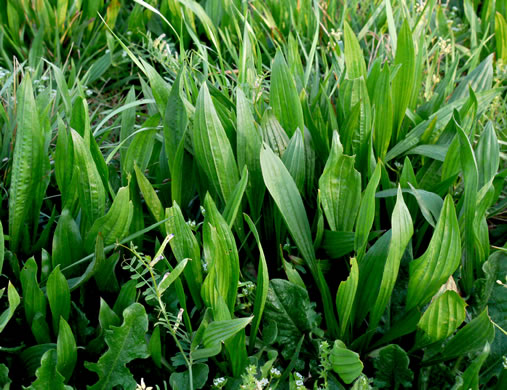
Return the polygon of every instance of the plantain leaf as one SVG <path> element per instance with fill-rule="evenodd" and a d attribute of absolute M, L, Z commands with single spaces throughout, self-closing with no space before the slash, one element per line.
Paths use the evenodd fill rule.
<path fill-rule="evenodd" d="M 390 83 L 390 77 L 389 66 L 386 64 L 383 69 L 377 82 L 374 91 L 372 99 L 372 104 L 375 108 L 375 112 L 373 136 L 373 143 L 377 156 L 382 160 L 384 159 L 387 153 L 389 146 L 393 129 L 393 112 L 392 95 Z"/>
<path fill-rule="evenodd" d="M 282 157 L 286 149 L 290 139 L 271 110 L 267 110 L 264 114 L 262 120 L 263 141 L 268 144 L 278 157 Z"/>
<path fill-rule="evenodd" d="M 52 267 L 55 268 L 58 264 L 65 268 L 83 257 L 83 244 L 79 228 L 68 209 L 64 209 L 61 214 L 54 233 L 52 245 Z"/>
<path fill-rule="evenodd" d="M 219 293 L 225 301 L 229 309 L 230 313 L 234 313 L 234 307 L 236 302 L 237 288 L 239 280 L 239 259 L 235 239 L 229 226 L 223 217 L 219 212 L 212 198 L 207 194 L 204 201 L 204 206 L 206 211 L 203 232 L 203 244 L 205 257 L 208 262 L 210 270 L 213 269 L 216 279 L 210 278 L 211 286 L 211 292 L 213 292 L 215 281 Z"/>
<path fill-rule="evenodd" d="M 327 161 L 323 172 L 319 180 L 319 188 L 321 192 L 321 196 L 322 206 L 332 231 L 352 231 L 354 225 L 360 202 L 361 186 L 361 175 L 354 168 L 355 158 L 343 155 L 343 149 L 340 143 L 338 133 L 334 131 L 331 152 Z"/>
<path fill-rule="evenodd" d="M 77 348 L 75 339 L 71 329 L 67 322 L 60 316 L 59 326 L 59 330 L 57 342 L 57 371 L 64 376 L 66 382 L 70 379 L 77 361 Z"/>
<path fill-rule="evenodd" d="M 347 79 L 354 79 L 362 77 L 366 81 L 366 65 L 364 60 L 364 56 L 360 47 L 358 40 L 353 31 L 347 22 L 345 20 L 344 25 L 344 45 L 345 62 L 347 70 Z"/>
<path fill-rule="evenodd" d="M 46 287 L 46 291 L 52 315 L 53 323 L 53 327 L 55 334 L 59 334 L 60 317 L 67 321 L 70 315 L 71 301 L 69 286 L 67 281 L 61 271 L 58 265 L 49 276 Z"/>
<path fill-rule="evenodd" d="M 249 177 L 246 193 L 253 215 L 257 217 L 260 213 L 264 197 L 265 190 L 260 163 L 260 152 L 262 145 L 262 137 L 259 131 L 256 127 L 249 103 L 243 91 L 238 87 L 236 101 L 237 125 L 237 152 L 238 168 L 241 169 L 246 165 L 248 169 Z"/>
<path fill-rule="evenodd" d="M 415 260 L 410 263 L 410 275 L 407 293 L 407 305 L 406 310 L 408 311 L 415 307 L 426 304 L 448 278 L 455 272 L 459 265 L 461 257 L 461 243 L 459 226 L 452 197 L 448 195 L 445 200 L 438 222 L 430 242 L 426 251 L 419 259 Z"/>
<path fill-rule="evenodd" d="M 490 346 L 487 342 L 483 350 L 471 363 L 466 369 L 461 377 L 462 383 L 458 384 L 453 387 L 457 390 L 467 390 L 471 389 L 475 390 L 479 390 L 479 374 L 484 363 L 489 355 L 490 351 Z"/>
<path fill-rule="evenodd" d="M 106 192 L 98 170 L 91 155 L 90 151 L 86 146 L 85 142 L 78 132 L 71 130 L 75 157 L 74 157 L 78 175 L 78 186 L 79 200 L 83 214 L 89 226 L 98 218 L 103 216 L 105 212 Z"/>
<path fill-rule="evenodd" d="M 361 259 L 365 252 L 369 234 L 374 221 L 375 213 L 375 193 L 379 183 L 381 175 L 381 164 L 378 163 L 372 176 L 363 194 L 361 201 L 357 218 L 356 229 L 354 237 L 354 248 L 357 254 L 357 258 Z"/>
<path fill-rule="evenodd" d="M 409 105 L 413 94 L 415 75 L 415 56 L 414 41 L 412 37 L 412 32 L 408 22 L 405 18 L 398 37 L 396 53 L 394 63 L 396 65 L 400 65 L 401 67 L 394 77 L 392 84 L 393 122 L 393 129 L 396 135 L 396 140 L 400 141 L 404 135 L 401 131 L 402 122 L 405 116 L 405 112 Z"/>
<path fill-rule="evenodd" d="M 335 340 L 334 344 L 329 356 L 329 361 L 334 372 L 335 371 L 346 384 L 352 383 L 362 372 L 364 366 L 360 359 L 359 354 L 348 349 L 344 343 L 340 340 Z"/>
<path fill-rule="evenodd" d="M 279 49 L 275 56 L 272 67 L 270 93 L 270 104 L 273 109 L 274 114 L 279 120 L 281 125 L 290 138 L 298 128 L 304 132 L 304 121 L 302 108 L 292 73 L 286 63 L 282 53 Z"/>
<path fill-rule="evenodd" d="M 422 316 L 417 325 L 421 332 L 417 334 L 417 345 L 420 346 L 423 344 L 436 342 L 444 339 L 453 334 L 456 329 L 460 326 L 465 319 L 466 312 L 465 309 L 466 304 L 462 298 L 454 291 L 448 290 L 433 300 Z"/>
<path fill-rule="evenodd" d="M 487 183 L 497 174 L 500 159 L 499 156 L 500 151 L 499 144 L 492 122 L 488 121 L 481 135 L 475 151 L 475 155 L 477 163 L 479 176 L 478 189 L 482 188 Z"/>
<path fill-rule="evenodd" d="M 315 279 L 323 300 L 326 322 L 331 332 L 337 332 L 337 325 L 332 302 L 328 285 L 325 281 L 320 270 L 316 259 L 312 241 L 309 223 L 303 203 L 293 179 L 281 160 L 280 160 L 265 143 L 265 147 L 261 151 L 261 166 L 265 184 L 279 209 L 291 235 L 295 243 L 302 255 L 314 278 Z"/>
<path fill-rule="evenodd" d="M 208 179 L 215 197 L 225 203 L 229 200 L 239 179 L 239 175 L 231 145 L 218 116 L 207 87 L 204 82 L 199 93 L 196 108 L 192 135 L 195 158 L 204 173 Z"/>
<path fill-rule="evenodd" d="M 466 354 L 478 351 L 483 349 L 486 343 L 491 343 L 495 334 L 494 326 L 489 317 L 487 310 L 486 308 L 482 313 L 467 324 L 456 333 L 445 346 L 440 355 L 436 358 L 426 361 L 429 363 L 435 361 L 449 360 Z"/>
<path fill-rule="evenodd" d="M 396 203 L 394 208 L 391 222 L 392 228 L 391 240 L 389 244 L 389 249 L 383 273 L 379 291 L 371 315 L 369 329 L 375 329 L 391 297 L 395 282 L 397 278 L 401 259 L 406 248 L 413 234 L 413 230 L 412 219 L 403 199 L 401 188 L 399 186 Z"/>
<path fill-rule="evenodd" d="M 304 193 L 305 177 L 305 152 L 303 136 L 300 130 L 298 128 L 292 136 L 282 157 L 282 161 L 287 168 L 295 182 L 299 192 Z"/>
<path fill-rule="evenodd" d="M 251 322 L 253 317 L 249 317 L 245 318 L 239 318 L 227 320 L 219 321 L 214 321 L 209 324 L 204 331 L 203 337 L 202 341 L 205 348 L 211 348 L 227 340 L 232 337 L 243 329 Z"/>
<path fill-rule="evenodd" d="M 166 209 L 166 219 L 167 217 L 166 228 L 167 232 L 175 235 L 170 242 L 171 248 L 176 259 L 179 262 L 186 258 L 190 258 L 190 264 L 184 269 L 184 275 L 190 290 L 193 299 L 197 307 L 201 308 L 202 304 L 200 296 L 200 291 L 203 280 L 203 276 L 201 262 L 201 257 L 199 245 L 192 231 L 184 219 L 178 204 L 175 201 L 172 208 Z"/>
<path fill-rule="evenodd" d="M 16 252 L 21 239 L 22 232 L 31 210 L 30 206 L 34 200 L 34 195 L 38 184 L 41 180 L 42 170 L 42 158 L 44 137 L 36 104 L 34 98 L 30 76 L 27 73 L 19 87 L 17 98 L 17 108 L 16 121 L 17 125 L 16 138 L 12 160 L 12 172 L 8 198 L 9 210 L 9 222 L 10 250 Z"/>
<path fill-rule="evenodd" d="M 134 168 L 137 181 L 140 190 L 145 200 L 147 206 L 149 210 L 154 217 L 157 222 L 164 220 L 164 210 L 159 198 L 156 192 L 149 181 L 145 176 L 137 165 L 138 164 L 134 164 Z"/>
<path fill-rule="evenodd" d="M 7 294 L 9 306 L 0 316 L 0 333 L 2 332 L 12 317 L 21 300 L 19 295 L 15 288 L 9 280 Z"/>
<path fill-rule="evenodd" d="M 90 390 L 107 389 L 111 389 L 116 386 L 120 386 L 124 388 L 135 388 L 136 382 L 126 364 L 136 359 L 143 359 L 148 357 L 145 335 L 148 329 L 148 319 L 144 307 L 138 303 L 133 303 L 123 311 L 123 315 L 124 321 L 120 327 L 111 327 L 111 330 L 106 331 L 105 340 L 109 348 L 100 358 L 97 363 L 85 362 L 85 368 L 98 374 L 99 380 L 94 385 L 89 387 Z"/>
<path fill-rule="evenodd" d="M 475 231 L 474 226 L 475 212 L 477 204 L 478 180 L 478 173 L 476 160 L 469 140 L 459 125 L 455 123 L 460 144 L 460 148 L 461 164 L 465 183 L 464 196 L 463 211 L 464 233 L 462 241 L 464 247 L 464 251 L 462 259 L 463 264 L 462 277 L 463 286 L 466 292 L 469 292 L 472 288 L 475 270 L 479 265 L 476 260 L 475 251 Z"/>
<path fill-rule="evenodd" d="M 345 339 L 348 325 L 349 325 L 350 319 L 353 312 L 353 307 L 357 288 L 359 279 L 359 271 L 356 259 L 352 257 L 351 261 L 351 269 L 350 274 L 346 281 L 341 282 L 338 289 L 336 299 L 336 304 L 340 326 L 340 337 Z"/>
<path fill-rule="evenodd" d="M 103 237 L 105 246 L 120 240 L 128 234 L 133 214 L 133 206 L 132 201 L 129 200 L 129 187 L 122 187 L 119 190 L 107 214 L 95 221 L 86 236 L 85 243 L 85 247 L 88 252 L 92 252 L 96 241 L 97 236 L 100 232 Z"/>
<path fill-rule="evenodd" d="M 259 251 L 259 262 L 257 274 L 257 282 L 255 298 L 253 310 L 254 317 L 250 334 L 250 340 L 249 342 L 250 352 L 253 351 L 257 334 L 264 310 L 269 289 L 269 276 L 267 263 L 257 230 L 254 223 L 248 215 L 244 213 L 244 217 L 257 243 Z"/>

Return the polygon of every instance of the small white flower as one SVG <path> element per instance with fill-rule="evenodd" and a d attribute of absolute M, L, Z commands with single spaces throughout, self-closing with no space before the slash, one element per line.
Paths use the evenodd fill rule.
<path fill-rule="evenodd" d="M 137 384 L 136 390 L 151 390 L 154 388 L 152 387 L 147 387 L 144 381 L 144 378 L 141 378 L 141 383 L 139 384 Z"/>
<path fill-rule="evenodd" d="M 263 378 L 263 379 L 259 381 L 259 385 L 262 387 L 266 386 L 267 384 L 268 386 L 269 381 L 265 378 Z"/>

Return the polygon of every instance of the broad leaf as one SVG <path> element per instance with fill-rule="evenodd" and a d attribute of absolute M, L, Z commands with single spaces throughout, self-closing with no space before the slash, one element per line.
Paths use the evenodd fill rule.
<path fill-rule="evenodd" d="M 363 368 L 363 364 L 360 359 L 359 354 L 348 349 L 344 343 L 340 340 L 335 340 L 334 344 L 329 357 L 329 361 L 331 364 L 333 371 L 335 371 L 346 384 L 352 383 L 362 372 Z"/>
<path fill-rule="evenodd" d="M 36 374 L 37 379 L 31 384 L 31 389 L 36 390 L 68 390 L 72 389 L 72 387 L 64 385 L 64 377 L 58 372 L 57 367 L 57 354 L 55 349 L 49 349 L 42 357 L 41 362 L 41 366 L 37 369 Z"/>
<path fill-rule="evenodd" d="M 100 358 L 97 363 L 85 363 L 86 368 L 98 374 L 99 380 L 93 386 L 89 387 L 90 390 L 107 389 L 111 389 L 118 385 L 124 388 L 134 388 L 136 383 L 130 371 L 125 365 L 135 359 L 143 359 L 148 356 L 145 335 L 148 329 L 148 319 L 144 307 L 138 303 L 134 303 L 125 309 L 123 313 L 124 322 L 120 327 L 113 327 L 106 333 L 105 340 L 109 348 Z"/>
<path fill-rule="evenodd" d="M 400 386 L 407 387 L 411 387 L 414 375 L 412 371 L 409 367 L 409 358 L 406 352 L 402 348 L 395 344 L 391 344 L 381 349 L 375 353 L 376 357 L 374 361 L 376 372 L 374 383 L 378 388 L 399 388 Z"/>

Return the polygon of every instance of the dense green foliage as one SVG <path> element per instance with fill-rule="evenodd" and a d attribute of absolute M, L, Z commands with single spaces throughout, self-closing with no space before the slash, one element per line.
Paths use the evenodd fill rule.
<path fill-rule="evenodd" d="M 500 0 L 477 1 L 355 0 L 134 0 L 7 0 L 0 10 L 0 167 L 2 191 L 0 217 L 0 389 L 204 389 L 368 389 L 373 388 L 464 389 L 507 388 L 507 188 L 507 2 Z"/>

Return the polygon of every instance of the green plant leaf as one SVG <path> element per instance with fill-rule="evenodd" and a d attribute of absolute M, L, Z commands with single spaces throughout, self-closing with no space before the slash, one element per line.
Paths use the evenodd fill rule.
<path fill-rule="evenodd" d="M 407 293 L 407 311 L 415 307 L 426 304 L 448 278 L 455 272 L 459 265 L 461 257 L 461 246 L 460 231 L 452 197 L 448 195 L 445 200 L 437 225 L 427 249 L 423 255 L 410 263 L 410 275 Z"/>
<path fill-rule="evenodd" d="M 89 149 L 86 146 L 85 142 L 78 132 L 71 129 L 75 157 L 76 171 L 78 175 L 78 185 L 79 201 L 82 209 L 83 215 L 86 219 L 88 224 L 92 224 L 96 219 L 102 217 L 105 213 L 106 192 L 96 165 L 95 164 Z"/>
<path fill-rule="evenodd" d="M 18 293 L 15 288 L 9 280 L 8 287 L 8 300 L 9 306 L 0 316 L 0 333 L 2 332 L 14 314 L 14 313 L 20 302 L 20 297 Z"/>
<path fill-rule="evenodd" d="M 273 109 L 274 114 L 279 120 L 281 125 L 289 137 L 291 138 L 297 128 L 304 132 L 304 121 L 302 108 L 292 74 L 286 63 L 282 52 L 278 50 L 275 56 L 272 68 L 271 76 L 270 99 L 270 104 Z"/>
<path fill-rule="evenodd" d="M 347 70 L 347 79 L 354 79 L 362 77 L 366 81 L 366 66 L 363 54 L 357 38 L 348 23 L 345 20 L 343 30 L 344 28 L 344 44 L 345 62 Z"/>
<path fill-rule="evenodd" d="M 375 352 L 375 357 L 374 364 L 376 371 L 374 383 L 378 388 L 399 388 L 400 385 L 404 387 L 410 387 L 412 386 L 414 374 L 409 367 L 409 358 L 406 352 L 401 347 L 396 344 L 391 344 Z"/>
<path fill-rule="evenodd" d="M 31 384 L 31 389 L 38 390 L 49 390 L 47 389 L 56 390 L 70 390 L 73 388 L 70 386 L 64 386 L 64 377 L 58 372 L 57 367 L 57 353 L 55 349 L 50 349 L 43 354 L 41 361 L 41 366 L 37 369 L 36 374 L 37 379 Z"/>
<path fill-rule="evenodd" d="M 347 337 L 346 333 L 350 318 L 353 312 L 353 307 L 357 288 L 359 279 L 359 271 L 356 259 L 352 257 L 351 261 L 351 269 L 350 274 L 346 281 L 341 282 L 338 289 L 336 299 L 336 304 L 340 326 L 340 337 L 343 338 Z"/>
<path fill-rule="evenodd" d="M 477 163 L 479 176 L 478 189 L 482 188 L 487 183 L 497 174 L 500 158 L 500 146 L 492 123 L 490 120 L 486 125 L 484 130 L 481 135 L 475 151 L 475 155 Z"/>
<path fill-rule="evenodd" d="M 77 361 L 77 348 L 75 339 L 71 329 L 67 322 L 60 316 L 59 326 L 59 330 L 57 342 L 57 371 L 64 376 L 66 382 L 70 379 Z"/>
<path fill-rule="evenodd" d="M 151 184 L 136 164 L 134 164 L 134 168 L 137 181 L 140 190 L 147 205 L 149 210 L 154 217 L 156 221 L 160 221 L 164 219 L 164 210 L 161 202 L 156 192 Z"/>
<path fill-rule="evenodd" d="M 169 288 L 172 283 L 176 281 L 185 268 L 189 259 L 182 259 L 184 260 L 180 261 L 173 271 L 169 272 L 166 273 L 163 277 L 158 286 L 159 294 L 162 295 L 168 287 Z"/>
<path fill-rule="evenodd" d="M 197 363 L 192 366 L 193 388 L 197 390 L 203 388 L 207 381 L 209 372 L 209 368 L 207 364 Z M 188 370 L 182 372 L 175 372 L 171 374 L 169 382 L 173 390 L 187 390 L 191 388 L 189 379 L 190 375 Z"/>
<path fill-rule="evenodd" d="M 192 231 L 184 219 L 180 208 L 175 201 L 173 207 L 166 210 L 166 215 L 167 219 L 166 226 L 167 233 L 175 234 L 170 243 L 171 248 L 176 259 L 179 262 L 186 258 L 191 259 L 190 264 L 184 269 L 184 275 L 189 287 L 194 302 L 199 309 L 202 305 L 200 294 L 201 287 L 203 280 L 200 249 L 199 245 Z"/>
<path fill-rule="evenodd" d="M 277 342 L 282 348 L 282 355 L 286 357 L 292 356 L 299 340 L 303 334 L 312 330 L 315 325 L 316 318 L 316 314 L 310 302 L 308 293 L 305 289 L 286 280 L 280 279 L 271 279 L 270 286 L 267 296 L 266 304 L 264 312 L 264 317 L 267 322 L 273 322 L 277 324 L 278 331 Z"/>
<path fill-rule="evenodd" d="M 484 363 L 489 355 L 490 351 L 490 347 L 487 342 L 483 350 L 472 362 L 466 369 L 463 373 L 461 377 L 462 383 L 455 387 L 456 390 L 468 390 L 472 389 L 475 390 L 479 390 L 479 374 Z"/>
<path fill-rule="evenodd" d="M 39 286 L 37 279 L 38 268 L 34 258 L 32 256 L 25 264 L 20 274 L 20 279 L 22 287 L 23 305 L 25 313 L 26 322 L 31 325 L 34 318 L 37 313 L 41 313 L 45 319 L 46 313 L 46 298 Z"/>
<path fill-rule="evenodd" d="M 238 168 L 241 169 L 246 165 L 248 169 L 249 177 L 246 193 L 254 218 L 260 213 L 264 197 L 265 190 L 260 163 L 260 152 L 262 145 L 262 136 L 256 126 L 251 110 L 250 104 L 242 90 L 237 88 L 236 104 L 237 124 L 237 154 Z"/>
<path fill-rule="evenodd" d="M 361 201 L 357 218 L 356 229 L 354 237 L 354 248 L 357 254 L 357 258 L 361 259 L 365 252 L 369 234 L 374 221 L 375 213 L 375 193 L 379 183 L 381 174 L 381 165 L 378 163 L 368 184 L 363 194 Z"/>
<path fill-rule="evenodd" d="M 335 340 L 333 347 L 330 354 L 329 358 L 333 371 L 335 371 L 346 384 L 352 383 L 362 372 L 364 366 L 360 359 L 359 354 L 348 349 L 344 343 L 340 340 Z"/>
<path fill-rule="evenodd" d="M 391 297 L 395 282 L 397 278 L 401 259 L 413 233 L 412 219 L 403 199 L 401 188 L 399 186 L 395 207 L 392 216 L 392 231 L 388 254 L 385 265 L 378 295 L 376 299 L 375 304 L 371 312 L 370 325 L 370 329 L 375 329 L 379 322 L 381 316 L 385 310 L 387 304 Z"/>
<path fill-rule="evenodd" d="M 224 204 L 228 201 L 239 179 L 238 169 L 234 157 L 231 145 L 216 111 L 210 96 L 206 83 L 203 83 L 199 93 L 196 108 L 192 135 L 195 158 L 204 173 L 207 177 L 213 191 L 213 195 L 218 197 Z"/>
<path fill-rule="evenodd" d="M 264 310 L 269 289 L 269 279 L 268 268 L 266 260 L 259 236 L 255 225 L 251 219 L 247 214 L 243 215 L 250 229 L 256 240 L 259 251 L 259 263 L 257 273 L 257 281 L 255 298 L 253 310 L 254 316 L 250 338 L 249 344 L 250 352 L 253 351 L 257 334 Z"/>
<path fill-rule="evenodd" d="M 60 332 L 58 330 L 61 316 L 66 322 L 70 316 L 71 300 L 69 286 L 67 281 L 61 271 L 58 265 L 49 276 L 46 287 L 46 291 L 52 315 L 53 323 L 53 328 L 56 335 Z"/>
<path fill-rule="evenodd" d="M 343 155 L 343 149 L 340 143 L 338 132 L 334 132 L 331 151 L 323 172 L 319 180 L 319 187 L 321 194 L 322 207 L 332 231 L 352 231 L 360 204 L 361 186 L 361 175 L 354 168 L 355 158 Z"/>
<path fill-rule="evenodd" d="M 128 234 L 133 215 L 133 205 L 130 199 L 129 191 L 129 187 L 121 187 L 118 192 L 111 206 L 106 215 L 97 219 L 91 227 L 86 236 L 85 243 L 85 247 L 88 252 L 92 252 L 94 247 L 97 236 L 100 233 L 103 237 L 105 246 L 106 245 L 112 244 L 124 238 Z"/>
<path fill-rule="evenodd" d="M 232 337 L 243 329 L 252 321 L 253 317 L 249 317 L 245 318 L 239 318 L 227 320 L 219 321 L 214 321 L 209 324 L 204 331 L 203 338 L 202 342 L 205 348 L 211 348 L 227 340 Z"/>
<path fill-rule="evenodd" d="M 436 358 L 426 362 L 443 361 L 455 358 L 470 353 L 478 351 L 483 349 L 486 343 L 491 343 L 495 334 L 494 326 L 489 317 L 487 310 L 486 308 L 482 313 L 467 324 L 456 333 L 445 346 L 441 354 Z"/>
<path fill-rule="evenodd" d="M 422 333 L 417 335 L 417 344 L 432 343 L 442 340 L 453 334 L 456 329 L 460 326 L 465 319 L 466 312 L 465 309 L 466 304 L 462 298 L 454 291 L 448 290 L 433 300 L 430 304 L 417 324 Z"/>
<path fill-rule="evenodd" d="M 291 235 L 295 243 L 302 255 L 312 274 L 317 284 L 323 300 L 326 322 L 331 332 L 337 332 L 337 325 L 330 293 L 329 288 L 323 277 L 316 259 L 312 241 L 309 223 L 303 203 L 293 179 L 281 160 L 277 157 L 269 147 L 266 147 L 261 150 L 261 166 L 265 184 L 279 209 Z"/>
<path fill-rule="evenodd" d="M 83 257 L 83 244 L 79 228 L 68 209 L 64 209 L 61 214 L 54 233 L 52 245 L 52 267 L 55 268 L 58 264 L 65 268 Z"/>
<path fill-rule="evenodd" d="M 12 160 L 12 174 L 10 183 L 8 200 L 9 208 L 9 224 L 10 250 L 16 252 L 21 239 L 21 233 L 28 218 L 31 210 L 30 206 L 34 200 L 34 196 L 37 185 L 41 181 L 43 144 L 44 140 L 42 128 L 40 124 L 38 111 L 34 98 L 31 79 L 28 73 L 23 79 L 17 95 L 17 108 L 16 121 L 17 125 L 16 138 Z"/>
<path fill-rule="evenodd" d="M 393 112 L 392 95 L 390 83 L 390 75 L 389 66 L 386 64 L 383 69 L 377 82 L 374 91 L 372 99 L 372 104 L 375 108 L 375 112 L 373 136 L 373 145 L 378 157 L 383 160 L 387 153 L 390 142 L 393 129 Z"/>
<path fill-rule="evenodd" d="M 400 130 L 405 116 L 405 111 L 409 106 L 415 86 L 414 82 L 415 78 L 415 56 L 414 41 L 412 37 L 412 32 L 408 22 L 405 18 L 398 37 L 396 53 L 394 63 L 396 65 L 402 65 L 394 77 L 392 84 L 393 122 L 393 128 L 395 132 L 397 141 L 400 141 L 404 135 Z"/>
<path fill-rule="evenodd" d="M 215 283 L 220 294 L 227 304 L 230 312 L 233 313 L 236 302 L 237 288 L 239 280 L 239 259 L 235 239 L 229 226 L 218 210 L 212 198 L 207 194 L 204 201 L 204 206 L 206 211 L 203 230 L 204 237 L 203 242 L 205 257 L 209 263 L 208 266 L 210 271 L 215 270 L 207 275 L 211 283 L 212 292 L 215 287 Z"/>
<path fill-rule="evenodd" d="M 148 329 L 148 319 L 144 307 L 138 303 L 134 303 L 124 310 L 123 315 L 124 321 L 120 327 L 111 327 L 111 330 L 106 331 L 105 340 L 109 348 L 100 358 L 97 363 L 85 362 L 85 368 L 98 374 L 99 380 L 93 386 L 89 387 L 90 390 L 101 389 L 110 389 L 116 386 L 121 386 L 124 388 L 135 388 L 136 382 L 126 364 L 136 359 L 143 359 L 148 356 L 145 335 Z"/>

